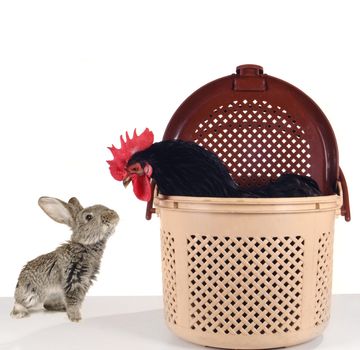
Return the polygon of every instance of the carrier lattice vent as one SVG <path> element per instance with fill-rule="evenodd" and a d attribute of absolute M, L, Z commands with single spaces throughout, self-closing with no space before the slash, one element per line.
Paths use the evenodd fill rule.
<path fill-rule="evenodd" d="M 302 175 L 311 175 L 311 160 L 310 147 L 304 129 L 295 116 L 290 114 L 282 107 L 273 105 L 266 101 L 248 100 L 233 101 L 225 105 L 218 106 L 197 126 L 193 136 L 195 142 L 217 154 L 228 168 L 234 179 L 242 186 L 262 185 L 284 173 L 294 173 Z"/>
<path fill-rule="evenodd" d="M 318 326 L 325 322 L 329 321 L 330 315 L 331 289 L 332 285 L 332 246 L 333 248 L 332 239 L 333 236 L 331 232 L 327 232 L 321 234 L 318 240 L 318 249 L 317 278 L 316 290 L 315 321 L 315 325 Z"/>
<path fill-rule="evenodd" d="M 177 323 L 177 304 L 176 281 L 175 254 L 175 241 L 170 232 L 162 231 L 161 238 L 162 251 L 163 291 L 164 298 L 165 314 L 168 322 L 175 324 Z"/>
<path fill-rule="evenodd" d="M 187 239 L 190 306 L 191 329 L 222 334 L 250 335 L 255 334 L 273 334 L 300 330 L 302 284 L 303 274 L 304 240 L 301 236 L 274 237 L 270 238 L 260 237 L 221 237 L 194 235 L 190 235 Z"/>

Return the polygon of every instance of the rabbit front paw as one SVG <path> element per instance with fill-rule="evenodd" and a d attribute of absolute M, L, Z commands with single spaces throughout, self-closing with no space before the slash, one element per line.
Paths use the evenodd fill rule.
<path fill-rule="evenodd" d="M 80 309 L 77 307 L 72 306 L 67 308 L 67 314 L 70 321 L 75 322 L 79 322 L 81 320 L 81 316 Z"/>

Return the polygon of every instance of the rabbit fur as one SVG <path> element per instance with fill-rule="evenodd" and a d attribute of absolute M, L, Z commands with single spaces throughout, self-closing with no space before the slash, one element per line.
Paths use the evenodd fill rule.
<path fill-rule="evenodd" d="M 87 292 L 99 271 L 101 260 L 107 240 L 114 231 L 119 219 L 116 212 L 101 205 L 95 205 L 84 209 L 76 198 L 72 198 L 66 203 L 58 199 L 49 197 L 40 197 L 38 204 L 48 216 L 57 222 L 68 225 L 72 231 L 71 239 L 50 253 L 42 255 L 28 262 L 23 268 L 19 276 L 14 295 L 15 302 L 11 315 L 16 318 L 21 318 L 28 315 L 30 309 L 39 305 L 43 305 L 45 309 L 55 311 L 66 311 L 69 319 L 76 322 L 81 320 L 80 308 Z"/>

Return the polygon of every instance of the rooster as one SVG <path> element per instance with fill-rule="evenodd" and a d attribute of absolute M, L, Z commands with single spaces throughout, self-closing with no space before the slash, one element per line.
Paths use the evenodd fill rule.
<path fill-rule="evenodd" d="M 135 195 L 141 200 L 150 201 L 152 192 L 150 179 L 154 180 L 161 194 L 166 195 L 207 197 L 295 197 L 320 195 L 320 191 L 316 182 L 309 177 L 291 174 L 282 175 L 275 181 L 263 187 L 246 190 L 240 188 L 230 175 L 226 167 L 216 155 L 193 142 L 178 140 L 170 140 L 153 143 L 154 137 L 152 132 L 147 129 L 138 136 L 135 129 L 132 139 L 126 132 L 126 141 L 120 136 L 121 148 L 117 149 L 114 145 L 109 148 L 114 156 L 113 160 L 109 161 L 111 175 L 118 181 L 123 181 L 125 188 L 131 181 Z"/>

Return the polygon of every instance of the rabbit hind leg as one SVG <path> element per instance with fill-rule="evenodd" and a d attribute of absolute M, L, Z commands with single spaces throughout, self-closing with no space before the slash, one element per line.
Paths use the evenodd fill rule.
<path fill-rule="evenodd" d="M 12 318 L 22 318 L 28 316 L 29 312 L 29 309 L 19 303 L 15 302 L 14 306 L 10 314 Z"/>
<path fill-rule="evenodd" d="M 29 309 L 33 308 L 39 304 L 39 296 L 36 294 L 29 294 L 21 298 L 16 297 L 15 299 L 15 303 L 10 315 L 14 318 L 22 318 L 29 315 Z"/>

